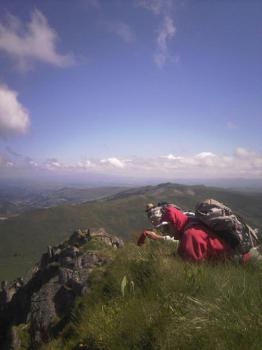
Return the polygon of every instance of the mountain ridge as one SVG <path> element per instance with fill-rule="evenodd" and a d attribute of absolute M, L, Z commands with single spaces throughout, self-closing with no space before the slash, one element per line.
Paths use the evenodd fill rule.
<path fill-rule="evenodd" d="M 0 223 L 0 234 L 2 243 L 0 247 L 0 279 L 14 278 L 24 273 L 37 260 L 48 244 L 55 244 L 66 238 L 67 234 L 78 227 L 85 227 L 89 225 L 93 227 L 105 227 L 109 233 L 116 234 L 123 238 L 131 238 L 149 225 L 144 212 L 146 203 L 163 201 L 174 202 L 182 208 L 192 210 L 199 200 L 212 197 L 223 202 L 243 216 L 251 225 L 262 229 L 262 194 L 234 192 L 222 189 L 198 185 L 192 186 L 167 183 L 154 186 L 146 186 L 127 190 L 103 199 L 83 203 L 79 205 L 61 205 L 46 209 L 37 209 Z"/>

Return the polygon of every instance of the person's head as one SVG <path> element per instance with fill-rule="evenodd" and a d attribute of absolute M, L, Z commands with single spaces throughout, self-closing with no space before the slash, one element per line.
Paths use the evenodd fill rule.
<path fill-rule="evenodd" d="M 160 206 L 155 206 L 151 203 L 148 203 L 146 207 L 146 212 L 149 219 L 154 227 L 156 227 L 161 224 L 162 216 L 163 215 L 162 211 L 162 207 Z"/>
<path fill-rule="evenodd" d="M 146 207 L 146 211 L 148 218 L 153 226 L 157 229 L 163 233 L 167 232 L 175 236 L 177 233 L 177 229 L 176 225 L 171 219 L 171 222 L 166 214 L 167 207 L 168 208 L 177 208 L 176 206 L 172 204 L 168 204 L 164 203 L 162 206 L 160 202 L 157 206 L 151 203 L 148 203 Z M 181 208 L 177 209 L 180 213 Z"/>
<path fill-rule="evenodd" d="M 148 213 L 152 208 L 157 207 L 152 203 L 148 203 L 146 206 L 146 210 L 144 210 Z"/>

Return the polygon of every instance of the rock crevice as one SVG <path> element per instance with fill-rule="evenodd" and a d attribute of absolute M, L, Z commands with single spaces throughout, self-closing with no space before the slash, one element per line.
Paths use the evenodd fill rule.
<path fill-rule="evenodd" d="M 24 278 L 20 278 L 15 281 L 11 282 L 2 281 L 0 293 L 0 348 L 4 350 L 7 349 L 18 349 L 21 345 L 18 332 L 18 328 L 22 326 L 26 327 L 30 335 L 30 345 L 32 349 L 37 349 L 41 343 L 49 341 L 55 334 L 59 325 L 64 320 L 69 317 L 74 301 L 76 297 L 84 294 L 88 290 L 89 276 L 94 268 L 109 263 L 111 259 L 99 253 L 99 250 L 88 250 L 90 243 L 97 242 L 106 246 L 117 248 L 123 246 L 123 241 L 120 239 L 107 233 L 104 229 L 88 229 L 82 230 L 78 229 L 72 234 L 68 240 L 54 247 L 49 246 L 46 253 L 43 254 L 39 263 L 35 265 L 29 274 Z"/>

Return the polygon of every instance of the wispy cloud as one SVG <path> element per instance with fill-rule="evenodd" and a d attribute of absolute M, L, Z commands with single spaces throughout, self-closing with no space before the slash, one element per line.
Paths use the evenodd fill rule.
<path fill-rule="evenodd" d="M 157 50 L 154 55 L 154 60 L 158 67 L 162 68 L 166 63 L 169 58 L 168 42 L 174 37 L 176 32 L 176 28 L 174 24 L 173 19 L 168 16 L 167 15 L 164 19 L 162 24 L 158 33 L 157 42 Z"/>
<path fill-rule="evenodd" d="M 109 21 L 105 23 L 105 25 L 108 31 L 115 34 L 121 39 L 125 42 L 128 43 L 134 42 L 136 37 L 134 32 L 131 29 L 129 25 L 121 21 Z"/>
<path fill-rule="evenodd" d="M 172 16 L 174 5 L 174 1 L 170 0 L 136 0 L 136 5 L 150 11 L 156 16 L 161 19 L 161 23 L 157 31 L 156 46 L 156 50 L 153 56 L 154 61 L 159 68 L 163 68 L 167 63 L 169 61 L 173 62 L 177 62 L 178 56 L 173 59 L 169 51 L 169 45 L 168 45 L 175 36 L 176 32 L 176 27 Z"/>
<path fill-rule="evenodd" d="M 14 134 L 21 134 L 25 133 L 28 129 L 30 124 L 29 114 L 23 105 L 18 101 L 17 96 L 18 94 L 4 85 L 0 85 L 0 137 L 5 137 Z"/>
<path fill-rule="evenodd" d="M 16 16 L 9 15 L 5 23 L 0 23 L 0 50 L 10 57 L 16 62 L 18 67 L 23 70 L 31 68 L 32 63 L 36 61 L 46 63 L 60 67 L 64 67 L 74 63 L 74 59 L 72 55 L 68 54 L 63 55 L 58 52 L 56 48 L 58 36 L 54 29 L 50 27 L 46 18 L 39 10 L 34 10 L 32 14 L 30 22 L 24 25 L 21 22 Z"/>

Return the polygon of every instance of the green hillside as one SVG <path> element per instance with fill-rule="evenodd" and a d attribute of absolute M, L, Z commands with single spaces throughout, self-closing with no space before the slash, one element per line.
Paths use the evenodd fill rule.
<path fill-rule="evenodd" d="M 77 228 L 98 227 L 105 227 L 108 232 L 127 238 L 137 234 L 145 227 L 149 225 L 144 214 L 144 210 L 146 202 L 171 201 L 186 209 L 193 209 L 197 201 L 209 197 L 213 197 L 225 203 L 241 215 L 246 217 L 247 221 L 254 226 L 262 229 L 262 194 L 233 192 L 222 189 L 202 186 L 187 186 L 167 183 L 156 186 L 148 186 L 124 191 L 107 199 L 85 203 L 73 206 L 63 205 L 46 209 L 41 209 L 29 212 L 0 223 L 0 236 L 1 240 L 0 251 L 0 279 L 11 279 L 25 273 L 46 249 L 47 245 L 56 244 L 67 237 L 70 232 Z"/>

